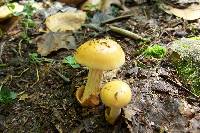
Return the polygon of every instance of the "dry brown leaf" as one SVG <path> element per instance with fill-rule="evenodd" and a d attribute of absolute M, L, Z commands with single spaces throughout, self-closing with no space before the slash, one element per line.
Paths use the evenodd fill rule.
<path fill-rule="evenodd" d="M 82 24 L 84 24 L 86 17 L 86 13 L 82 11 L 74 11 L 76 12 L 72 12 L 56 13 L 56 14 L 51 16 L 47 18 L 45 23 L 46 23 L 47 28 L 51 31 L 56 32 L 61 31 L 59 32 L 66 31 L 72 31 L 76 30 L 80 28 Z"/>
<path fill-rule="evenodd" d="M 169 14 L 173 14 L 174 15 L 182 18 L 188 20 L 194 20 L 200 18 L 200 5 L 196 4 L 193 4 L 186 8 L 182 9 L 176 8 L 169 5 L 163 4 L 163 10 Z"/>
<path fill-rule="evenodd" d="M 6 6 L 8 5 L 4 5 L 0 7 L 0 21 L 2 21 L 10 17 L 11 15 L 12 17 L 12 11 Z M 18 4 L 19 3 L 12 3 L 15 7 L 13 10 L 13 12 L 21 12 L 23 10 L 23 6 Z"/>
<path fill-rule="evenodd" d="M 36 40 L 37 46 L 38 47 L 37 52 L 43 56 L 47 56 L 49 54 L 54 51 L 56 51 L 62 48 L 71 49 L 75 49 L 76 47 L 74 35 L 73 37 L 71 33 L 55 33 L 52 32 L 48 33 L 38 37 Z"/>

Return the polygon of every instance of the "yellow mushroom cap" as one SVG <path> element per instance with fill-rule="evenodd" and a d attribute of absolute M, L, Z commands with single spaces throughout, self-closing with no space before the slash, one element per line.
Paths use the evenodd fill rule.
<path fill-rule="evenodd" d="M 111 70 L 119 67 L 124 64 L 125 60 L 125 55 L 120 45 L 116 42 L 108 38 L 104 38 L 106 39 L 100 39 L 96 40 L 96 39 L 88 41 L 81 45 L 77 50 L 75 54 L 75 59 L 78 63 L 86 66 L 90 68 L 104 70 Z"/>
<path fill-rule="evenodd" d="M 122 81 L 118 80 L 114 80 L 114 81 L 109 82 L 105 84 L 101 90 L 100 95 L 102 101 L 105 105 L 110 107 L 121 108 L 127 105 L 131 100 L 131 95 L 132 97 L 131 90 L 128 84 Z"/>

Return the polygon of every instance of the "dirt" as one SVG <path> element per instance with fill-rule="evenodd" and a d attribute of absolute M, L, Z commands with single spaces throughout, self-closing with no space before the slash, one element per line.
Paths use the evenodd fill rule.
<path fill-rule="evenodd" d="M 105 133 L 114 132 L 118 133 L 125 132 L 176 132 L 170 129 L 175 129 L 179 132 L 193 132 L 190 126 L 192 122 L 199 120 L 198 116 L 200 111 L 199 104 L 195 98 L 192 102 L 188 97 L 192 97 L 190 93 L 172 82 L 168 82 L 168 80 L 173 81 L 179 80 L 171 64 L 165 58 L 159 66 L 153 61 L 147 61 L 138 57 L 141 49 L 147 47 L 148 45 L 161 43 L 167 46 L 175 39 L 189 36 L 198 35 L 199 31 L 198 27 L 189 28 L 197 21 L 186 21 L 167 14 L 160 10 L 154 5 L 143 5 L 131 8 L 134 16 L 111 24 L 134 32 L 146 38 L 150 38 L 150 42 L 140 42 L 109 31 L 110 32 L 99 33 L 92 29 L 87 28 L 83 28 L 77 32 L 76 36 L 77 46 L 93 37 L 95 32 L 97 38 L 108 36 L 120 43 L 126 54 L 126 63 L 122 66 L 113 79 L 121 79 L 125 81 L 131 86 L 133 94 L 132 102 L 127 107 L 123 109 L 122 115 L 114 126 L 107 123 L 104 117 L 104 112 L 105 106 L 101 103 L 98 107 L 89 108 L 80 106 L 75 98 L 74 94 L 77 88 L 85 83 L 87 78 L 88 70 L 83 67 L 75 69 L 61 63 L 62 59 L 69 55 L 73 55 L 74 51 L 62 49 L 52 53 L 46 57 L 54 60 L 54 63 L 43 63 L 38 65 L 30 63 L 28 54 L 37 51 L 36 44 L 28 44 L 21 42 L 21 57 L 19 53 L 19 42 L 20 38 L 15 38 L 5 37 L 1 39 L 1 46 L 5 43 L 1 49 L 2 53 L 0 57 L 3 63 L 8 65 L 4 67 L 0 67 L 0 81 L 4 82 L 4 86 L 19 94 L 17 99 L 13 103 L 8 105 L 0 104 L 0 132 L 6 133 L 25 132 L 31 132 L 35 133 L 44 132 L 74 133 L 85 132 Z M 192 115 L 184 116 L 180 111 L 179 107 L 182 100 L 186 101 L 195 110 Z M 147 66 L 144 68 L 134 66 L 138 59 Z M 65 81 L 52 70 L 56 70 L 69 79 L 69 81 Z M 197 133 L 200 128 L 197 126 Z M 21 97 L 23 94 L 25 97 Z"/>

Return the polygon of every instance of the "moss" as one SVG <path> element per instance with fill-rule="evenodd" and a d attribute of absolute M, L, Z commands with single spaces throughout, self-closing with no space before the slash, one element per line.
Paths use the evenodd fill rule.
<path fill-rule="evenodd" d="M 162 58 L 166 55 L 167 49 L 164 47 L 156 44 L 156 45 L 149 47 L 144 51 L 144 56 L 147 57 Z"/>
<path fill-rule="evenodd" d="M 200 37 L 196 36 L 198 37 L 187 38 L 183 38 L 179 40 L 174 41 L 170 48 L 174 51 L 170 57 L 170 58 L 172 62 L 175 66 L 176 70 L 182 81 L 186 84 L 190 86 L 192 92 L 197 95 L 200 96 L 200 56 Z"/>
<path fill-rule="evenodd" d="M 179 75 L 183 81 L 185 83 L 189 85 L 190 85 L 191 89 L 192 89 L 191 91 L 195 94 L 199 96 L 200 94 L 200 77 L 199 79 L 200 73 L 200 69 L 197 65 L 197 64 L 193 62 L 194 61 L 187 59 L 189 60 L 183 60 L 179 62 L 176 63 L 176 69 Z"/>

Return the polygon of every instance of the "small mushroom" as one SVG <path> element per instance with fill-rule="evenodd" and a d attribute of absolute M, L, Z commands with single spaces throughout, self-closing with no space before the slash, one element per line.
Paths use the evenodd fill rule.
<path fill-rule="evenodd" d="M 109 107 L 105 111 L 105 117 L 107 121 L 111 124 L 114 124 L 116 120 L 120 114 L 121 112 L 121 108 L 122 108 L 128 104 L 131 100 L 131 95 L 132 97 L 131 90 L 128 84 L 122 81 L 118 80 L 114 80 L 114 81 L 109 82 L 105 84 L 101 90 L 100 95 L 102 101 L 105 105 Z"/>
<path fill-rule="evenodd" d="M 125 63 L 125 55 L 120 45 L 116 42 L 108 38 L 104 38 L 106 39 L 96 39 L 88 41 L 80 46 L 77 50 L 75 54 L 75 59 L 78 63 L 86 66 L 89 68 L 89 72 L 86 85 L 85 87 L 80 87 L 76 92 L 76 97 L 81 104 L 85 106 L 94 106 L 99 104 L 100 83 L 103 73 L 104 70 L 110 70 L 118 68 Z"/>

